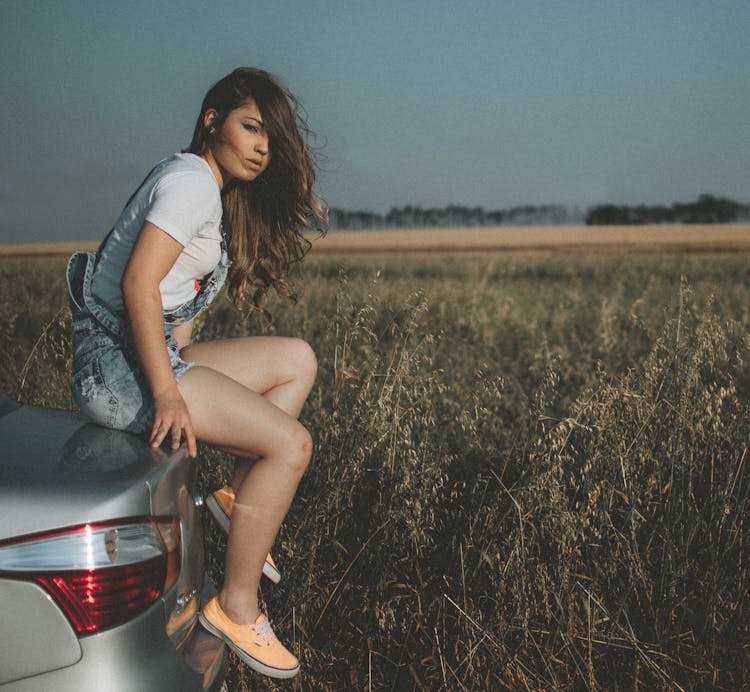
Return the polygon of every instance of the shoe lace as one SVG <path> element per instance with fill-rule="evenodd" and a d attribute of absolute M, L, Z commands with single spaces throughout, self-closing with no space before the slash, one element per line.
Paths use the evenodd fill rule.
<path fill-rule="evenodd" d="M 276 636 L 270 626 L 270 623 L 267 619 L 255 626 L 255 631 L 262 643 L 268 646 L 270 646 L 276 638 Z"/>

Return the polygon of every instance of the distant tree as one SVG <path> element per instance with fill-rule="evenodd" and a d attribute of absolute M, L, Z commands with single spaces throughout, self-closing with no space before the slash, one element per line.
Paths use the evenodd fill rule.
<path fill-rule="evenodd" d="M 331 230 L 359 230 L 379 228 L 383 226 L 383 217 L 379 214 L 367 211 L 349 211 L 333 207 L 329 209 L 329 222 Z"/>
<path fill-rule="evenodd" d="M 627 208 L 610 204 L 605 204 L 590 208 L 586 215 L 585 220 L 586 225 L 621 225 L 630 223 L 630 218 Z"/>
<path fill-rule="evenodd" d="M 722 198 L 717 198 L 709 194 L 702 194 L 694 204 L 690 205 L 690 218 L 685 221 L 687 223 L 729 223 L 737 221 L 738 216 L 742 206 L 733 200 Z"/>
<path fill-rule="evenodd" d="M 669 207 L 661 205 L 651 206 L 641 205 L 633 207 L 608 204 L 596 206 L 589 209 L 585 219 L 586 225 L 650 224 L 673 223 L 700 224 L 723 223 L 733 223 L 747 214 L 747 207 L 729 199 L 715 197 L 709 194 L 702 194 L 695 202 L 685 203 L 676 202 Z"/>
<path fill-rule="evenodd" d="M 491 225 L 498 226 L 502 225 L 504 221 L 506 216 L 506 212 L 502 210 L 498 210 L 485 213 L 485 220 L 486 224 Z"/>

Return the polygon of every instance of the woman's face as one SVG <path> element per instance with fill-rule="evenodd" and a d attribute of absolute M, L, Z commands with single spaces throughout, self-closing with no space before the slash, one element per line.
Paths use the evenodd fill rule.
<path fill-rule="evenodd" d="M 203 154 L 222 188 L 234 178 L 245 181 L 251 181 L 258 177 L 267 167 L 270 161 L 269 140 L 258 107 L 252 99 L 247 99 L 243 104 L 229 113 L 221 125 L 215 124 L 217 112 L 212 109 L 207 110 L 204 116 L 204 121 L 210 132 L 213 128 L 213 133 L 209 140 L 207 151 Z"/>

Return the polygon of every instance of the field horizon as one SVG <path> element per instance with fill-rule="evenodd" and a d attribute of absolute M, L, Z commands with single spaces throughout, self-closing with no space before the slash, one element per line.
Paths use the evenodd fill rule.
<path fill-rule="evenodd" d="M 481 252 L 573 250 L 628 252 L 692 251 L 696 252 L 717 251 L 726 252 L 750 250 L 750 224 L 684 224 L 678 225 L 610 226 L 548 226 L 437 228 L 366 230 L 356 231 L 332 231 L 322 238 L 310 236 L 313 254 L 412 252 Z M 78 250 L 96 251 L 100 240 L 0 244 L 0 259 L 41 257 L 50 258 L 67 256 Z"/>

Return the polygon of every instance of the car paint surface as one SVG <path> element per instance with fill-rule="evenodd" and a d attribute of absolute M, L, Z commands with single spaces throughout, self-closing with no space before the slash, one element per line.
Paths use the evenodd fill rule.
<path fill-rule="evenodd" d="M 3 692 L 47 689 L 59 691 L 89 689 L 159 691 L 219 689 L 226 669 L 225 646 L 198 626 L 196 617 L 202 601 L 216 591 L 204 577 L 201 517 L 194 493 L 197 465 L 182 448 L 175 452 L 151 448 L 138 436 L 101 428 L 70 412 L 14 404 L 4 397 L 0 401 L 0 542 L 82 524 L 149 516 L 179 516 L 182 539 L 180 574 L 174 586 L 142 614 L 123 625 L 92 635 L 77 637 L 66 618 L 43 588 L 31 583 L 0 577 L 0 688 Z"/>

